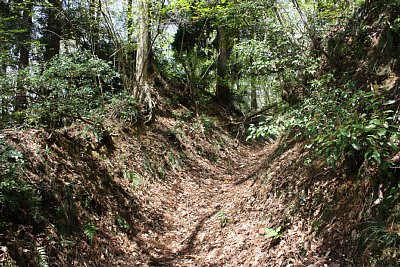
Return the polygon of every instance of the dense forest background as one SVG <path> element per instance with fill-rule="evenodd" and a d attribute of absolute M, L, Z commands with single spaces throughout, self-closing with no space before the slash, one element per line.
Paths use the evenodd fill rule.
<path fill-rule="evenodd" d="M 290 229 L 288 221 L 310 225 L 305 235 L 326 240 L 334 232 L 331 242 L 326 241 L 318 253 L 331 257 L 330 266 L 400 266 L 400 184 L 399 175 L 400 117 L 399 108 L 400 2 L 396 0 L 161 0 L 125 0 L 113 1 L 91 0 L 0 0 L 0 242 L 0 263 L 9 266 L 118 266 L 118 255 L 128 255 L 126 240 L 121 251 L 106 244 L 111 235 L 125 234 L 132 243 L 139 244 L 138 233 L 163 227 L 142 212 L 153 197 L 150 188 L 168 188 L 164 181 L 190 176 L 189 162 L 204 159 L 210 167 L 226 166 L 231 177 L 234 168 L 239 176 L 263 176 L 257 189 L 280 200 L 284 194 L 297 203 L 295 208 L 283 202 L 290 215 L 262 228 L 271 248 L 283 248 Z M 155 256 L 150 251 L 164 251 L 160 246 L 141 240 L 148 245 L 140 246 L 137 262 L 128 260 L 125 266 L 208 266 L 208 261 L 176 262 L 184 254 L 161 252 Z M 300 236 L 293 244 L 299 244 L 293 251 L 281 254 L 296 259 L 298 266 L 311 266 L 311 243 Z M 215 214 L 223 232 L 232 220 L 225 209 L 219 208 Z M 267 250 L 260 258 L 274 262 L 271 266 L 289 266 L 289 261 L 278 262 Z M 271 174 L 266 174 L 278 160 L 288 163 Z M 216 205 L 222 206 L 235 190 L 233 186 Z M 236 151 L 238 146 L 247 146 L 246 158 Z M 245 263 L 224 258 L 222 262 L 237 266 Z M 252 151 L 266 147 L 271 150 L 256 155 Z M 295 179 L 306 170 L 309 180 Z M 300 155 L 281 158 L 289 150 Z M 195 254 L 192 243 L 183 252 Z M 162 196 L 173 195 L 160 189 Z M 254 164 L 263 161 L 257 171 Z M 266 207 L 265 198 L 259 205 Z"/>

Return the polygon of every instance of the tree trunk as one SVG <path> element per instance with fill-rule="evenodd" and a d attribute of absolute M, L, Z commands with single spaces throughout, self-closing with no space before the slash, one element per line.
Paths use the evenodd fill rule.
<path fill-rule="evenodd" d="M 33 24 L 31 11 L 32 11 L 33 6 L 31 3 L 27 3 L 22 12 L 22 15 L 20 21 L 20 27 L 23 31 L 18 41 L 19 49 L 19 69 L 21 69 L 29 65 L 29 55 L 31 43 L 32 35 L 31 37 L 32 28 L 32 24 Z"/>
<path fill-rule="evenodd" d="M 90 16 L 89 17 L 90 22 L 89 29 L 90 45 L 91 49 L 91 53 L 94 55 L 99 55 L 98 46 L 99 48 L 99 15 L 101 7 L 102 2 L 101 1 L 91 0 L 89 3 Z"/>
<path fill-rule="evenodd" d="M 134 19 L 133 4 L 133 0 L 127 0 L 127 15 L 126 13 L 127 26 L 126 24 L 128 35 L 128 40 L 129 42 L 133 42 L 134 38 Z"/>
<path fill-rule="evenodd" d="M 49 2 L 51 6 L 47 9 L 47 24 L 46 29 L 44 33 L 44 39 L 45 45 L 44 60 L 47 61 L 56 55 L 58 55 L 60 51 L 60 42 L 61 38 L 62 30 L 59 14 L 62 9 L 62 2 L 59 0 L 50 0 Z"/>
<path fill-rule="evenodd" d="M 29 65 L 29 56 L 31 44 L 31 34 L 33 21 L 32 20 L 32 16 L 31 12 L 33 7 L 32 3 L 28 3 L 25 7 L 22 12 L 21 23 L 21 27 L 24 31 L 19 42 L 19 69 L 20 71 Z M 17 86 L 17 92 L 15 97 L 14 108 L 14 112 L 20 112 L 26 110 L 28 104 L 27 101 L 27 89 L 21 83 L 21 79 L 24 77 L 18 77 Z M 17 119 L 18 123 L 22 123 L 25 119 L 23 114 L 18 114 Z M 19 76 L 23 75 L 25 74 L 20 73 Z"/>
<path fill-rule="evenodd" d="M 136 65 L 136 78 L 137 86 L 135 94 L 138 99 L 141 99 L 142 95 L 142 87 L 148 83 L 149 74 L 148 57 L 150 53 L 150 48 L 149 25 L 150 21 L 149 16 L 149 8 L 148 4 L 146 0 L 141 0 L 139 4 L 139 30 L 137 50 Z"/>
<path fill-rule="evenodd" d="M 221 104 L 225 106 L 230 106 L 232 101 L 231 97 L 231 93 L 229 88 L 227 76 L 228 49 L 228 44 L 225 29 L 223 25 L 218 28 L 218 39 L 219 53 L 217 63 L 217 74 L 216 97 L 216 101 Z"/>
<path fill-rule="evenodd" d="M 251 83 L 251 110 L 253 111 L 257 110 L 258 107 L 257 102 L 257 89 L 255 83 L 255 78 L 254 76 L 250 78 L 251 80 L 250 85 Z"/>
<path fill-rule="evenodd" d="M 269 88 L 271 88 L 267 85 L 266 87 L 264 84 L 264 104 L 265 106 L 269 105 L 270 101 Z"/>
<path fill-rule="evenodd" d="M 152 116 L 152 112 L 154 105 L 151 95 L 151 89 L 149 84 L 149 80 L 150 74 L 149 69 L 151 52 L 150 31 L 150 26 L 149 5 L 148 0 L 139 0 L 139 32 L 137 49 L 136 62 L 136 85 L 134 89 L 134 95 L 137 100 L 139 105 L 143 105 L 146 110 L 147 116 L 146 122 L 150 121 Z"/>
<path fill-rule="evenodd" d="M 2 37 L 4 38 L 0 38 L 2 40 L 0 46 L 0 61 L 1 59 L 0 65 L 1 63 L 0 70 L 0 74 L 5 74 L 8 66 L 10 62 L 10 60 L 9 60 L 12 48 L 11 49 L 12 45 L 11 42 L 6 40 L 7 38 Z M 0 17 L 4 19 L 8 19 L 8 18 L 12 17 L 11 11 L 10 8 L 9 3 L 3 2 L 0 1 Z M 5 30 L 8 25 L 4 23 L 2 26 Z"/>

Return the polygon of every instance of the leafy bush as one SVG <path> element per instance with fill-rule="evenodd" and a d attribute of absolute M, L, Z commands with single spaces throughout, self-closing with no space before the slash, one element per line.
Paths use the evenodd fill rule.
<path fill-rule="evenodd" d="M 8 72 L 0 77 L 0 86 L 4 91 L 1 97 L 6 100 L 14 98 L 15 92 L 24 87 L 29 97 L 28 105 L 26 111 L 11 112 L 14 117 L 24 117 L 27 124 L 37 126 L 60 126 L 79 117 L 87 115 L 91 111 L 100 107 L 104 107 L 106 96 L 113 91 L 113 80 L 117 75 L 116 73 L 106 61 L 97 58 L 85 51 L 79 51 L 72 54 L 61 55 L 53 59 L 44 66 L 32 64 L 27 68 Z"/>
<path fill-rule="evenodd" d="M 50 121 L 54 122 L 61 119 L 68 119 L 85 115 L 92 110 L 104 105 L 104 101 L 105 93 L 111 89 L 112 80 L 116 75 L 108 63 L 83 52 L 60 56 L 53 60 L 43 73 L 34 81 L 41 82 L 33 88 L 43 88 L 45 97 L 44 101 L 38 101 L 32 108 L 33 114 L 40 118 L 50 118 Z"/>
<path fill-rule="evenodd" d="M 113 117 L 129 123 L 134 124 L 137 120 L 138 115 L 137 106 L 137 102 L 135 98 L 131 95 L 125 92 L 123 92 L 111 98 L 109 105 L 108 105 L 111 116 Z"/>
<path fill-rule="evenodd" d="M 328 75 L 311 83 L 314 91 L 312 96 L 304 100 L 302 104 L 294 108 L 283 117 L 269 117 L 257 127 L 253 125 L 249 128 L 249 138 L 256 138 L 260 137 L 269 138 L 280 135 L 289 129 L 298 130 L 305 139 L 309 141 L 308 147 L 313 148 L 316 154 L 325 158 L 328 163 L 334 166 L 341 162 L 352 163 L 350 167 L 358 169 L 364 164 L 376 167 L 381 170 L 387 171 L 390 166 L 389 157 L 398 150 L 397 143 L 400 139 L 399 129 L 396 125 L 396 112 L 390 108 L 397 102 L 393 100 L 387 100 L 385 96 L 377 92 L 367 92 L 363 90 L 354 88 L 354 84 L 350 81 L 346 84 L 338 88 L 332 88 L 332 76 Z"/>
<path fill-rule="evenodd" d="M 247 140 L 252 139 L 257 139 L 262 138 L 271 141 L 283 135 L 290 125 L 293 120 L 287 113 L 285 114 L 279 114 L 272 116 L 267 116 L 265 120 L 259 123 L 258 125 L 252 124 L 249 127 Z"/>
<path fill-rule="evenodd" d="M 396 151 L 397 147 L 396 143 L 400 138 L 397 127 L 395 125 L 395 112 L 388 108 L 396 102 L 393 100 L 387 101 L 384 96 L 374 92 L 366 92 L 362 90 L 356 90 L 354 93 L 346 88 L 341 88 L 333 90 L 323 90 L 307 100 L 303 103 L 302 107 L 294 112 L 295 119 L 293 127 L 297 127 L 301 129 L 304 136 L 314 141 L 309 145 L 314 147 L 317 155 L 321 155 L 325 157 L 328 163 L 334 166 L 339 162 L 345 159 L 346 161 L 358 163 L 359 168 L 365 159 L 369 164 L 374 165 L 382 169 L 387 169 L 389 162 L 387 161 L 388 157 Z"/>
<path fill-rule="evenodd" d="M 205 134 L 210 134 L 215 127 L 215 123 L 212 118 L 206 115 L 202 114 L 200 117 L 200 121 L 204 129 Z"/>

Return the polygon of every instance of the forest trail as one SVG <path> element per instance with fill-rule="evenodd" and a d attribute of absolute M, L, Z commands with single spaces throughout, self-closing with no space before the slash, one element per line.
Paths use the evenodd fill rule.
<path fill-rule="evenodd" d="M 18 253 L 30 245 L 32 238 L 44 243 L 52 261 L 61 266 L 271 266 L 346 266 L 347 259 L 343 256 L 347 246 L 338 243 L 350 230 L 343 231 L 349 221 L 357 221 L 357 213 L 350 213 L 342 218 L 334 218 L 317 237 L 312 227 L 320 227 L 323 218 L 332 219 L 326 210 L 340 209 L 345 201 L 345 209 L 363 206 L 362 192 L 355 187 L 352 193 L 336 191 L 336 198 L 343 202 L 334 202 L 326 192 L 342 188 L 343 182 L 338 174 L 322 167 L 318 161 L 311 165 L 304 165 L 307 154 L 302 143 L 289 139 L 281 140 L 270 144 L 266 143 L 249 144 L 237 142 L 228 132 L 218 129 L 206 133 L 196 122 L 182 124 L 170 118 L 160 118 L 149 131 L 142 133 L 135 128 L 116 131 L 111 153 L 104 147 L 96 148 L 92 139 L 81 137 L 81 126 L 50 133 L 38 130 L 4 132 L 7 139 L 28 157 L 26 176 L 32 184 L 40 184 L 43 197 L 43 213 L 60 207 L 65 212 L 49 218 L 42 231 L 53 240 L 36 237 L 29 227 L 24 228 L 23 237 L 9 250 Z M 19 232 L 10 232 L 8 239 L 12 241 Z M 74 244 L 74 250 L 62 243 Z M 269 237 L 270 230 L 275 235 Z"/>
<path fill-rule="evenodd" d="M 180 167 L 172 170 L 169 179 L 150 184 L 144 193 L 142 214 L 150 213 L 148 221 L 134 239 L 136 255 L 135 266 L 296 266 L 347 266 L 348 262 L 343 255 L 348 248 L 337 241 L 347 235 L 347 231 L 338 232 L 334 229 L 344 229 L 350 220 L 347 216 L 334 222 L 335 227 L 328 227 L 326 232 L 317 237 L 313 227 L 324 214 L 324 203 L 329 203 L 329 198 L 322 195 L 330 188 L 338 188 L 342 181 L 320 165 L 303 165 L 307 154 L 302 143 L 289 139 L 277 141 L 273 143 L 238 144 L 231 137 L 227 137 L 214 156 L 207 155 L 212 151 L 210 144 L 215 148 L 217 140 L 203 135 L 203 137 L 179 138 L 178 146 L 183 148 L 187 157 Z M 351 201 L 349 205 L 361 205 L 350 193 L 342 201 Z M 133 266 L 122 264 L 118 266 Z"/>
<path fill-rule="evenodd" d="M 261 246 L 265 237 L 261 236 L 256 222 L 262 221 L 261 217 L 265 215 L 261 207 L 256 207 L 248 204 L 245 208 L 243 203 L 251 201 L 254 184 L 263 166 L 265 158 L 271 150 L 271 146 L 250 146 L 243 145 L 225 152 L 226 156 L 211 165 L 204 161 L 195 166 L 191 166 L 191 171 L 181 174 L 182 178 L 162 195 L 163 199 L 164 215 L 167 231 L 162 233 L 146 232 L 149 244 L 154 243 L 156 247 L 149 250 L 151 258 L 150 266 L 221 266 L 225 264 L 232 266 L 236 265 L 231 260 L 232 252 L 245 249 L 249 245 L 253 246 L 257 243 Z M 252 262 L 257 256 L 250 249 L 245 260 Z M 237 225 L 242 231 L 236 232 L 233 224 Z"/>

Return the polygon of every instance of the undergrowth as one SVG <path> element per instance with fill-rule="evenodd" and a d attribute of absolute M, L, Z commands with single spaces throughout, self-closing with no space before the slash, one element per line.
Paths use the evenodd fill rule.
<path fill-rule="evenodd" d="M 42 218 L 41 213 L 41 198 L 38 192 L 34 186 L 21 179 L 23 164 L 24 166 L 24 159 L 22 153 L 11 146 L 5 144 L 4 140 L 0 137 L 0 207 L 0 213 L 1 217 L 0 222 L 0 230 L 4 230 L 13 226 L 14 223 L 40 222 Z"/>
<path fill-rule="evenodd" d="M 400 117 L 399 110 L 396 109 L 397 103 L 396 99 L 388 99 L 382 91 L 368 91 L 361 88 L 355 88 L 350 81 L 344 85 L 334 87 L 331 82 L 332 77 L 326 76 L 324 83 L 320 84 L 311 97 L 307 98 L 299 105 L 289 109 L 283 105 L 284 112 L 268 117 L 257 126 L 252 125 L 249 130 L 249 138 L 257 138 L 262 137 L 268 139 L 279 137 L 285 133 L 296 131 L 298 135 L 307 140 L 307 147 L 312 148 L 315 156 L 323 157 L 329 165 L 335 167 L 343 163 L 351 163 L 351 168 L 356 171 L 365 170 L 370 167 L 377 169 L 388 175 L 393 164 L 390 159 L 398 150 L 398 143 L 400 139 L 398 124 Z"/>
<path fill-rule="evenodd" d="M 30 105 L 24 109 L 6 114 L 0 120 L 0 128 L 12 127 L 16 123 L 26 127 L 49 128 L 57 128 L 68 125 L 78 120 L 91 124 L 99 125 L 106 117 L 110 117 L 133 124 L 137 121 L 138 111 L 136 99 L 121 88 L 118 74 L 112 68 L 109 62 L 98 58 L 85 51 L 79 51 L 75 53 L 59 55 L 55 57 L 44 66 L 37 64 L 33 64 L 26 68 L 19 70 L 14 70 L 0 75 L 0 85 L 2 92 L 4 105 L 11 104 L 6 101 L 11 100 L 18 86 L 28 88 L 29 100 Z"/>
<path fill-rule="evenodd" d="M 371 185 L 377 186 L 371 190 L 378 192 L 379 198 L 375 202 L 370 204 L 375 214 L 364 218 L 368 222 L 358 226 L 360 230 L 359 238 L 360 242 L 358 249 L 361 255 L 364 251 L 372 252 L 367 261 L 374 266 L 395 266 L 398 262 L 398 257 L 400 253 L 400 186 L 396 172 L 398 167 L 392 159 L 399 151 L 400 138 L 399 125 L 400 118 L 398 99 L 392 99 L 388 97 L 387 91 L 383 89 L 371 90 L 367 88 L 358 87 L 350 80 L 340 83 L 334 79 L 332 75 L 327 75 L 312 83 L 313 93 L 300 104 L 296 106 L 289 107 L 282 105 L 280 113 L 269 116 L 257 126 L 252 125 L 249 130 L 249 138 L 262 138 L 269 140 L 294 132 L 299 140 L 304 140 L 305 148 L 311 152 L 310 160 L 324 159 L 327 165 L 334 169 L 343 168 L 349 173 L 356 176 L 360 179 L 371 181 Z"/>

